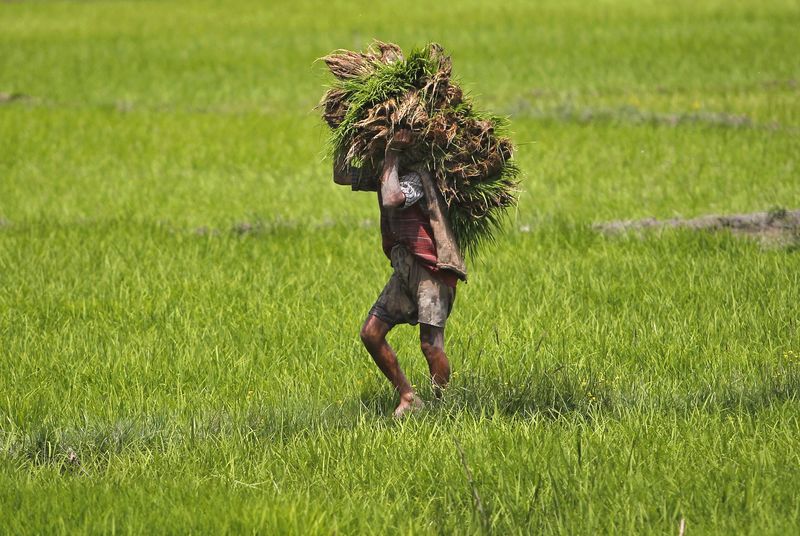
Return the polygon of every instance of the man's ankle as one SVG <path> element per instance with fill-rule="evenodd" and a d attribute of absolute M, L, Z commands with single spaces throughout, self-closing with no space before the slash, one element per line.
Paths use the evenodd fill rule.
<path fill-rule="evenodd" d="M 403 401 L 408 402 L 412 402 L 416 397 L 416 393 L 412 390 L 408 391 L 405 391 L 400 393 L 400 399 Z"/>

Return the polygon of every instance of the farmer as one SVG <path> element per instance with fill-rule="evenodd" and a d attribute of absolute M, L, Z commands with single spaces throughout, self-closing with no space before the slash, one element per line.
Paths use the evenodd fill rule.
<path fill-rule="evenodd" d="M 361 340 L 377 365 L 399 393 L 400 401 L 392 415 L 399 417 L 424 405 L 413 389 L 400 367 L 395 353 L 386 340 L 386 335 L 397 324 L 419 324 L 421 349 L 427 361 L 435 394 L 438 398 L 450 380 L 450 365 L 444 348 L 446 323 L 454 301 L 458 279 L 466 279 L 465 266 L 445 216 L 443 200 L 433 184 L 430 174 L 421 166 L 400 167 L 401 152 L 412 144 L 412 132 L 404 129 L 396 132 L 387 145 L 380 175 L 366 166 L 360 168 L 348 167 L 339 162 L 334 164 L 334 181 L 338 184 L 350 184 L 353 190 L 377 191 L 380 209 L 380 223 L 383 251 L 391 262 L 394 272 L 367 316 L 360 333 Z"/>

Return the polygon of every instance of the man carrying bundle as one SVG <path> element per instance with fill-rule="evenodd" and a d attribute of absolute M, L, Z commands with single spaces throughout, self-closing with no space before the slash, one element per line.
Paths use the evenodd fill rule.
<path fill-rule="evenodd" d="M 354 190 L 377 190 L 381 216 L 380 224 L 384 254 L 391 260 L 394 271 L 364 323 L 360 333 L 363 343 L 377 365 L 399 393 L 400 401 L 394 412 L 396 418 L 423 406 L 399 365 L 396 354 L 386 340 L 387 333 L 396 325 L 404 323 L 420 325 L 420 347 L 427 361 L 435 394 L 439 396 L 450 380 L 450 365 L 444 349 L 445 324 L 452 308 L 458 278 L 466 278 L 464 264 L 452 238 L 448 239 L 450 232 L 429 174 L 422 166 L 412 166 L 408 169 L 400 169 L 401 152 L 411 144 L 411 130 L 399 130 L 387 145 L 381 173 L 377 179 L 366 169 L 348 168 L 338 162 L 334 167 L 334 181 L 339 184 L 351 184 Z M 440 262 L 438 252 L 441 248 L 443 256 L 456 262 Z"/>
<path fill-rule="evenodd" d="M 330 128 L 335 182 L 352 185 L 353 190 L 377 190 L 381 214 L 381 231 L 384 251 L 395 270 L 365 322 L 360 335 L 371 356 L 401 395 L 395 414 L 399 417 L 422 405 L 397 363 L 397 357 L 386 341 L 386 334 L 398 323 L 420 324 L 420 345 L 428 362 L 435 393 L 439 395 L 450 379 L 450 366 L 444 350 L 444 328 L 454 300 L 457 279 L 467 280 L 462 252 L 472 256 L 501 230 L 505 211 L 516 204 L 519 169 L 512 159 L 513 143 L 504 133 L 505 119 L 479 111 L 452 78 L 452 62 L 439 44 L 431 43 L 405 57 L 398 45 L 376 41 L 365 53 L 339 49 L 323 58 L 335 79 L 320 103 L 323 118 Z"/>

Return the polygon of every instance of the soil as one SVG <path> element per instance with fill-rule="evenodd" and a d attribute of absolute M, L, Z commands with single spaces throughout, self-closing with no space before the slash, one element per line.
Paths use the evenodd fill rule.
<path fill-rule="evenodd" d="M 676 218 L 661 220 L 650 218 L 635 220 L 619 220 L 594 224 L 593 228 L 600 232 L 611 235 L 637 231 L 667 228 L 683 228 L 695 230 L 727 230 L 735 234 L 740 234 L 759 239 L 765 244 L 784 245 L 800 245 L 800 209 L 790 210 L 780 208 L 764 212 L 728 215 L 708 215 L 690 219 Z"/>
<path fill-rule="evenodd" d="M 17 100 L 21 100 L 28 99 L 29 96 L 21 93 L 13 92 L 12 93 L 0 92 L 0 104 L 12 102 Z"/>

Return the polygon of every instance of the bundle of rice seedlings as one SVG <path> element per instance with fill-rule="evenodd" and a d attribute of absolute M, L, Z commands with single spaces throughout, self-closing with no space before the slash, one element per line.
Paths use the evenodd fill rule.
<path fill-rule="evenodd" d="M 470 99 L 452 79 L 451 61 L 440 45 L 434 43 L 412 51 L 406 59 L 398 45 L 377 41 L 365 52 L 338 50 L 323 58 L 336 79 L 320 103 L 324 118 L 331 130 L 331 149 L 334 157 L 356 166 L 365 164 L 377 169 L 382 160 L 387 142 L 398 129 L 411 129 L 414 135 L 412 146 L 402 153 L 405 165 L 422 163 L 430 170 L 445 201 L 451 226 L 462 251 L 473 256 L 484 242 L 491 241 L 501 225 L 504 211 L 517 203 L 519 169 L 512 160 L 513 146 L 505 131 L 506 119 L 476 110 Z"/>

